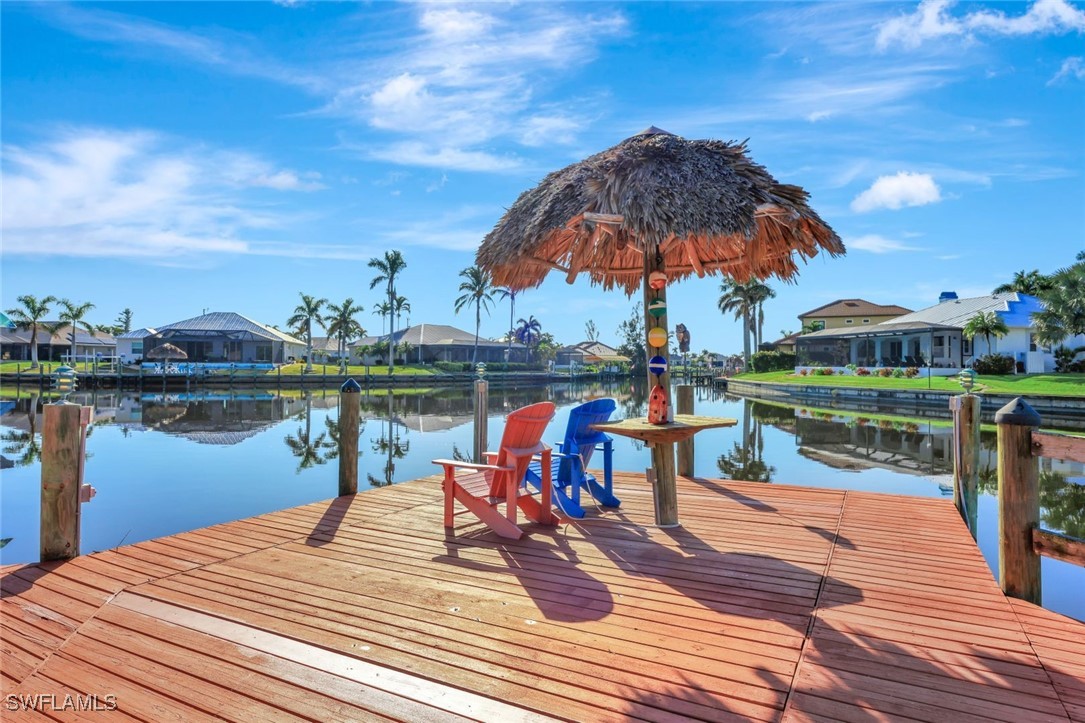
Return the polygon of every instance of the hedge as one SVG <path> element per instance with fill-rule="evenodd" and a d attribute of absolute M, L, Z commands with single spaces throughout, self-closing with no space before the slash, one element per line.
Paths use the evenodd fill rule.
<path fill-rule="evenodd" d="M 752 355 L 750 365 L 753 372 L 766 372 L 795 369 L 797 361 L 797 355 L 793 353 L 774 351 L 762 351 Z"/>

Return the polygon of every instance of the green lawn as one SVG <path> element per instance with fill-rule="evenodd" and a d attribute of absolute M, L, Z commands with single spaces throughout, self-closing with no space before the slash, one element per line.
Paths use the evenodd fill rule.
<path fill-rule="evenodd" d="M 5 361 L 0 364 L 0 373 L 8 373 L 13 374 L 20 370 L 23 374 L 38 374 L 43 373 L 37 369 L 31 370 L 31 361 Z M 64 365 L 62 362 L 50 362 L 44 361 L 39 364 L 44 370 L 44 375 L 48 375 L 55 369 Z M 79 362 L 74 367 L 78 373 L 92 373 L 93 364 Z M 100 369 L 105 369 L 105 364 L 102 364 Z"/>
<path fill-rule="evenodd" d="M 860 377 L 852 375 L 814 376 L 800 376 L 788 371 L 741 374 L 733 378 L 738 380 L 826 386 L 912 390 L 936 390 L 960 392 L 961 387 L 956 377 L 941 377 L 908 379 L 904 378 Z M 975 391 L 999 394 L 1069 396 L 1085 397 L 1085 374 L 1045 374 L 998 376 L 977 376 Z"/>
<path fill-rule="evenodd" d="M 396 365 L 394 369 L 394 376 L 430 376 L 435 373 L 432 369 L 416 365 Z M 337 375 L 341 373 L 339 365 L 334 364 L 323 365 L 319 364 L 313 364 L 311 375 Z M 296 376 L 304 374 L 304 363 L 300 362 L 293 364 L 281 366 L 281 376 L 291 375 Z M 388 376 L 388 366 L 368 366 L 368 372 L 374 376 Z M 347 367 L 346 374 L 360 376 L 366 373 L 367 367 L 360 365 L 351 365 Z M 274 369 L 265 373 L 273 376 L 278 373 Z"/>

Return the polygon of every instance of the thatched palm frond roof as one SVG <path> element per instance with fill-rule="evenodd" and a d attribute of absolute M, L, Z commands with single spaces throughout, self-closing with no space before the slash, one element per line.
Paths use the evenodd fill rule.
<path fill-rule="evenodd" d="M 718 271 L 741 281 L 772 276 L 788 279 L 798 271 L 795 256 L 809 258 L 823 250 L 835 256 L 845 253 L 838 235 L 807 205 L 808 193 L 798 186 L 778 183 L 763 167 L 749 159 L 745 144 L 710 140 L 687 140 L 653 127 L 602 152 L 548 175 L 538 186 L 523 193 L 484 240 L 477 254 L 477 263 L 492 272 L 496 284 L 518 289 L 539 285 L 550 270 L 564 271 L 570 282 L 582 271 L 606 288 L 621 287 L 630 295 L 640 287 L 643 277 L 643 252 L 659 245 L 671 280 Z"/>
<path fill-rule="evenodd" d="M 187 353 L 175 345 L 168 343 L 164 343 L 145 353 L 144 358 L 151 360 L 183 360 L 188 358 Z"/>

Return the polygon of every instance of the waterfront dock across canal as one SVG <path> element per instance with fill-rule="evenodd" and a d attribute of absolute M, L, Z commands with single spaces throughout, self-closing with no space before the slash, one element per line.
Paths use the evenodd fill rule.
<path fill-rule="evenodd" d="M 664 530 L 653 525 L 652 493 L 642 474 L 615 473 L 622 509 L 597 511 L 554 528 L 531 527 L 520 542 L 498 538 L 468 516 L 459 516 L 455 534 L 445 534 L 439 476 L 435 476 L 57 562 L 0 568 L 0 672 L 5 720 L 373 720 L 776 720 L 1085 721 L 1085 624 L 1004 596 L 954 506 L 946 500 L 783 485 L 678 477 L 682 527 Z M 94 697 L 99 713 L 61 710 L 66 695 Z M 36 711 L 13 712 L 12 703 L 38 694 Z"/>

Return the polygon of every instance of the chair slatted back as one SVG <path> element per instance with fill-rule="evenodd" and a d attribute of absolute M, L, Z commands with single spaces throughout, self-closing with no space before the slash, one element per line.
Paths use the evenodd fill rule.
<path fill-rule="evenodd" d="M 514 479 L 519 480 L 524 477 L 532 454 L 536 454 L 543 449 L 542 438 L 548 425 L 555 416 L 555 405 L 551 402 L 541 402 L 518 409 L 508 415 L 496 462 L 500 466 L 515 464 Z M 505 491 L 499 476 L 494 477 L 490 495 L 503 496 Z M 517 455 L 515 459 L 510 459 L 513 455 Z"/>
<path fill-rule="evenodd" d="M 605 433 L 592 429 L 592 425 L 608 421 L 617 407 L 614 399 L 604 398 L 590 401 L 571 410 L 562 449 L 565 454 L 581 455 L 583 466 L 586 469 L 597 444 L 610 440 Z"/>

